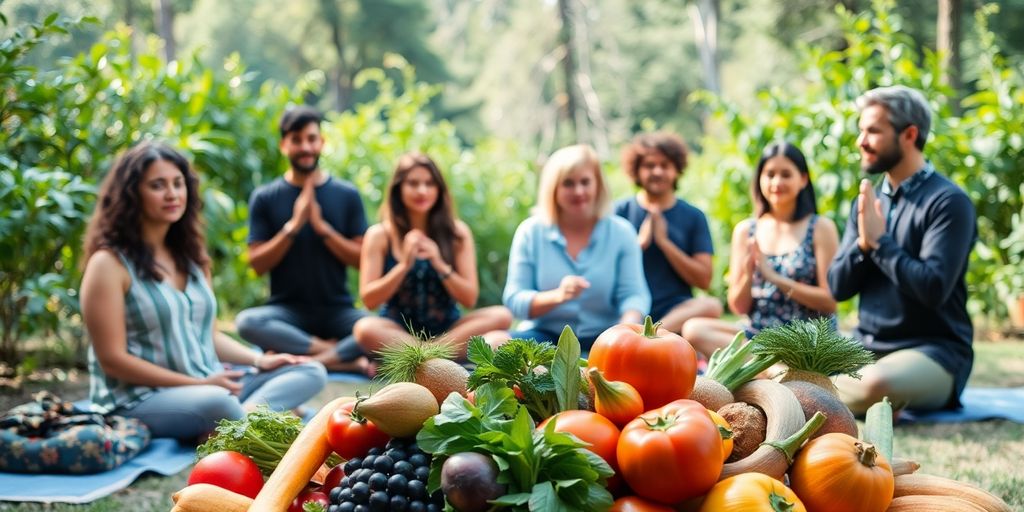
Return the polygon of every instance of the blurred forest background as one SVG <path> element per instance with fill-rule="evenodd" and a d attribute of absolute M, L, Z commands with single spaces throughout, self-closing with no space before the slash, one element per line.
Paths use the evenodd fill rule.
<path fill-rule="evenodd" d="M 309 102 L 330 113 L 323 128 L 328 144 L 321 162 L 329 172 L 357 184 L 373 219 L 397 155 L 416 148 L 434 156 L 446 172 L 461 217 L 473 228 L 479 244 L 481 304 L 499 303 L 512 232 L 534 202 L 536 173 L 545 156 L 558 147 L 578 141 L 592 144 L 603 158 L 617 198 L 634 192 L 618 168 L 618 149 L 637 132 L 664 128 L 682 133 L 695 155 L 681 182 L 680 195 L 707 212 L 716 245 L 716 277 L 711 294 L 723 297 L 730 228 L 750 213 L 749 180 L 762 146 L 779 137 L 797 143 L 808 155 L 821 211 L 843 227 L 859 176 L 854 97 L 877 85 L 903 84 L 924 90 L 937 116 L 926 152 L 939 170 L 967 189 L 979 213 L 980 240 L 972 255 L 969 279 L 971 312 L 983 327 L 1008 327 L 1024 303 L 1024 0 L 981 1 L 937 0 L 647 0 L 293 0 L 0 0 L 0 337 L 0 374 L 29 371 L 40 365 L 81 365 L 86 342 L 78 312 L 82 233 L 95 202 L 95 187 L 118 153 L 142 139 L 159 138 L 187 151 L 203 180 L 209 246 L 223 319 L 266 298 L 266 281 L 255 276 L 244 261 L 248 197 L 253 188 L 280 175 L 286 166 L 277 149 L 276 119 L 288 103 Z"/>

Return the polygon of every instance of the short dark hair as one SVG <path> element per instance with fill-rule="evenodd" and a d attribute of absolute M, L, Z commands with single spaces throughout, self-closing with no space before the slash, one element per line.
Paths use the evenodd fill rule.
<path fill-rule="evenodd" d="M 303 130 L 308 124 L 315 123 L 319 126 L 323 119 L 322 114 L 315 108 L 305 105 L 298 105 L 287 109 L 282 116 L 279 125 L 280 136 L 283 138 L 290 133 Z"/>
<path fill-rule="evenodd" d="M 671 161 L 678 171 L 677 180 L 687 166 L 688 152 L 686 145 L 682 138 L 675 134 L 667 132 L 656 132 L 637 135 L 622 151 L 622 161 L 623 169 L 636 185 L 640 186 L 637 170 L 645 156 L 652 150 L 658 151 Z M 676 189 L 676 182 L 673 182 L 673 189 Z"/>
<path fill-rule="evenodd" d="M 817 212 L 815 194 L 805 157 L 797 147 L 787 142 L 776 142 L 767 146 L 763 151 L 757 166 L 751 185 L 751 192 L 754 205 L 755 219 L 772 210 L 770 205 L 760 189 L 759 180 L 767 161 L 777 156 L 782 156 L 793 162 L 799 172 L 808 177 L 807 185 L 798 193 L 795 210 L 791 221 L 795 221 Z"/>

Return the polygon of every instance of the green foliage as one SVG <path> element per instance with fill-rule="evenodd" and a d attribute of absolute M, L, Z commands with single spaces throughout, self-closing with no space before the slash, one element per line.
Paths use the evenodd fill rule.
<path fill-rule="evenodd" d="M 1001 56 L 983 22 L 990 9 L 978 14 L 978 29 L 987 67 L 976 78 L 979 92 L 964 99 L 960 116 L 954 113 L 956 93 L 940 82 L 941 72 L 938 55 L 919 47 L 902 30 L 902 18 L 893 14 L 894 4 L 889 0 L 874 0 L 872 10 L 857 15 L 838 9 L 847 45 L 842 51 L 803 46 L 798 52 L 803 74 L 791 87 L 759 90 L 754 107 L 745 109 L 708 94 L 695 95 L 695 100 L 712 108 L 725 133 L 711 133 L 702 140 L 705 151 L 692 170 L 702 189 L 718 192 L 704 199 L 717 247 L 727 247 L 731 228 L 752 212 L 749 185 L 762 147 L 780 138 L 798 145 L 807 157 L 817 192 L 819 212 L 833 219 L 842 230 L 860 179 L 855 98 L 872 87 L 899 84 L 923 90 L 933 109 L 932 134 L 924 151 L 936 168 L 966 190 L 978 211 L 979 242 L 972 254 L 968 275 L 971 314 L 1006 317 L 1001 294 L 1009 293 L 1006 287 L 988 285 L 1008 273 L 1020 273 L 1008 248 L 997 244 L 1013 231 L 1013 214 L 1021 211 L 1024 176 L 1024 75 Z M 717 259 L 716 275 L 723 275 L 728 258 Z"/>
<path fill-rule="evenodd" d="M 24 65 L 33 49 L 90 20 L 72 22 L 51 14 L 44 22 L 18 27 L 0 46 L 0 126 L 5 154 L 0 159 L 0 196 L 4 197 L 0 225 L 3 235 L 0 248 L 0 315 L 5 361 L 20 361 L 19 339 L 79 327 L 75 292 L 80 282 L 81 242 L 87 220 L 94 207 L 95 186 L 120 152 L 143 140 L 157 137 L 186 152 L 201 176 L 207 211 L 209 249 L 215 265 L 215 287 L 225 308 L 238 307 L 246 298 L 262 294 L 263 287 L 243 262 L 247 196 L 255 184 L 279 173 L 281 158 L 277 149 L 276 117 L 286 104 L 298 100 L 298 94 L 266 82 L 257 92 L 248 87 L 252 78 L 236 59 L 229 59 L 221 72 L 205 68 L 195 59 L 167 64 L 158 56 L 155 39 L 145 51 L 132 55 L 129 30 L 123 28 L 105 35 L 99 43 L 72 59 L 62 59 L 47 70 Z"/>

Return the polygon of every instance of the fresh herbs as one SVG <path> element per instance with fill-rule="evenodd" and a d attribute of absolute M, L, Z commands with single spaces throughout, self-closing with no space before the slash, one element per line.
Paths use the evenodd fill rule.
<path fill-rule="evenodd" d="M 526 407 L 518 403 L 514 392 L 502 382 L 494 381 L 477 386 L 475 396 L 476 405 L 457 395 L 450 395 L 442 405 L 440 413 L 427 421 L 417 437 L 420 448 L 434 455 L 428 485 L 430 493 L 440 488 L 440 471 L 447 456 L 470 451 L 487 454 L 495 461 L 500 472 L 498 482 L 507 485 L 508 493 L 493 502 L 510 510 L 606 510 L 612 505 L 612 497 L 605 487 L 606 479 L 614 473 L 605 461 L 585 448 L 586 444 L 569 434 L 554 431 L 555 421 L 549 422 L 543 430 L 537 430 Z"/>
<path fill-rule="evenodd" d="M 856 378 L 860 378 L 858 371 L 863 366 L 874 362 L 873 355 L 863 347 L 856 339 L 844 336 L 836 331 L 828 318 L 820 317 L 809 321 L 796 320 L 787 324 L 762 330 L 753 339 L 753 353 L 759 357 L 775 357 L 792 371 L 810 372 L 828 376 L 843 374 Z"/>
<path fill-rule="evenodd" d="M 579 341 L 567 326 L 559 339 L 557 348 L 549 343 L 520 339 L 513 339 L 494 350 L 480 337 L 471 338 L 468 347 L 468 359 L 477 366 L 468 379 L 468 388 L 474 390 L 488 383 L 497 383 L 513 390 L 535 421 L 540 421 L 561 411 L 578 408 L 579 396 L 585 385 L 580 376 L 580 369 L 585 363 L 580 357 Z"/>
<path fill-rule="evenodd" d="M 274 412 L 263 405 L 238 420 L 221 420 L 210 438 L 197 448 L 197 460 L 218 451 L 233 451 L 241 453 L 249 457 L 257 464 L 264 475 L 269 476 L 276 467 L 303 427 L 302 420 L 293 414 L 284 412 Z M 335 461 L 329 461 L 327 465 L 335 465 L 339 459 L 334 455 Z"/>

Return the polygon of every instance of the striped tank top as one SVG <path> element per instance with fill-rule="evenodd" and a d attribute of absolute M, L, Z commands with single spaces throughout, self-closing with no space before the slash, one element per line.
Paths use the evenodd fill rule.
<path fill-rule="evenodd" d="M 212 337 L 216 311 L 216 300 L 201 270 L 194 265 L 187 281 L 185 291 L 180 291 L 169 282 L 141 278 L 126 257 L 118 255 L 129 273 L 131 284 L 124 297 L 126 338 L 126 349 L 129 354 L 159 366 L 187 375 L 202 378 L 222 371 L 222 366 L 216 355 Z M 154 388 L 127 383 L 105 375 L 91 345 L 89 349 L 90 395 L 94 410 L 108 414 L 118 408 L 134 406 L 154 392 Z"/>

